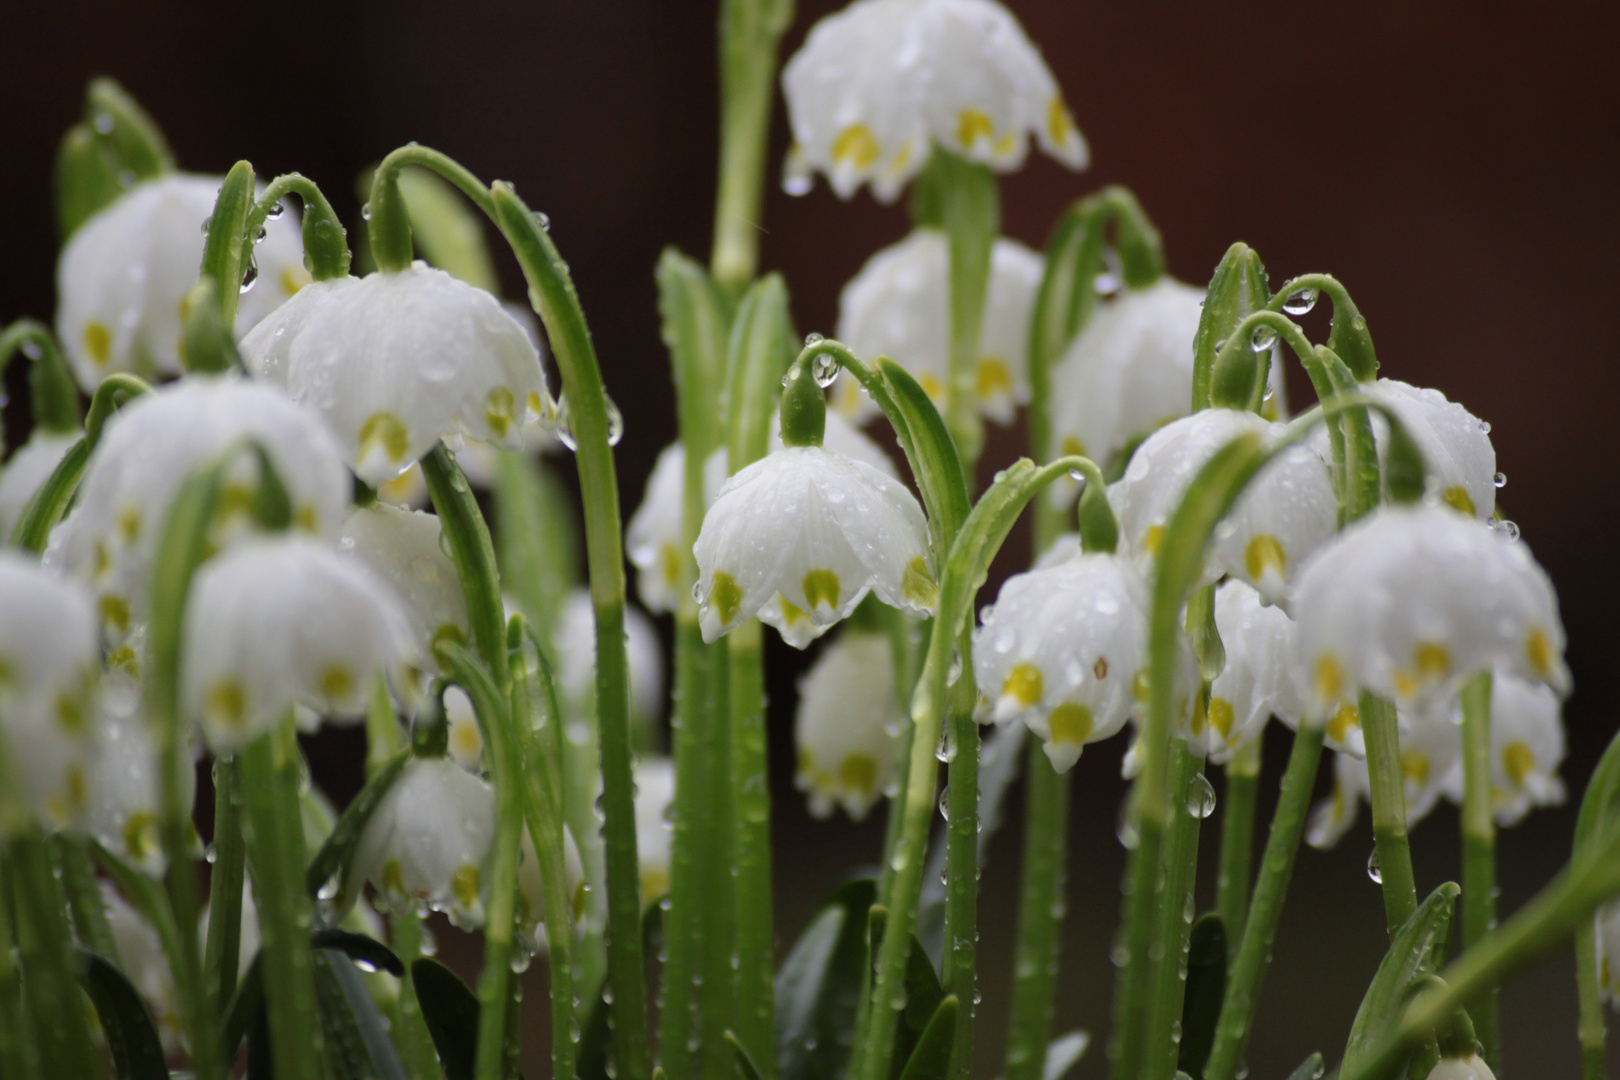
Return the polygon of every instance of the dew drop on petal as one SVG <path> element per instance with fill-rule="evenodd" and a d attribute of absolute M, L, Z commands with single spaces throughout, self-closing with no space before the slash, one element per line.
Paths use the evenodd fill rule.
<path fill-rule="evenodd" d="M 1496 472 L 1493 477 L 1493 485 L 1498 489 L 1504 488 L 1507 482 L 1507 478 L 1503 472 Z"/>

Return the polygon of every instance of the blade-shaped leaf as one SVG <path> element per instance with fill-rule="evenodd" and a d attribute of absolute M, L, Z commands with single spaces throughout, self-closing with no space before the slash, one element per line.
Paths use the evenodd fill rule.
<path fill-rule="evenodd" d="M 398 978 L 405 977 L 405 967 L 400 959 L 389 947 L 365 934 L 338 929 L 317 930 L 312 936 L 311 943 L 313 948 L 337 950 L 347 955 L 361 970 L 370 971 L 382 970 Z"/>
<path fill-rule="evenodd" d="M 1227 944 L 1224 922 L 1217 913 L 1203 915 L 1194 925 L 1190 936 L 1182 1017 L 1182 1037 L 1179 1046 L 1178 1069 L 1196 1080 L 1200 1080 L 1214 1041 L 1216 1025 L 1221 1009 L 1226 981 Z"/>
<path fill-rule="evenodd" d="M 1288 1080 L 1320 1080 L 1325 1071 L 1324 1060 L 1320 1052 L 1314 1052 L 1289 1075 Z"/>
<path fill-rule="evenodd" d="M 926 1033 L 945 996 L 937 972 L 920 942 L 914 936 L 906 968 L 905 986 L 906 998 L 896 1029 L 895 1046 L 892 1058 L 890 1076 L 898 1080 Z M 878 951 L 874 943 L 873 955 Z"/>
<path fill-rule="evenodd" d="M 448 1080 L 474 1080 L 476 1063 L 479 1004 L 475 995 L 457 975 L 438 961 L 423 956 L 411 964 L 411 975 L 422 1009 L 424 1019 Z"/>
<path fill-rule="evenodd" d="M 724 1036 L 734 1052 L 738 1075 L 743 1080 L 761 1080 L 761 1073 L 746 1049 L 736 1035 L 728 1029 Z"/>
<path fill-rule="evenodd" d="M 406 1080 L 404 1069 L 381 1022 L 381 1018 L 352 961 L 337 949 L 316 949 L 313 953 L 313 965 L 328 1072 L 331 1080 Z"/>
<path fill-rule="evenodd" d="M 1407 990 L 1415 978 L 1434 971 L 1444 954 L 1455 899 L 1461 890 L 1455 883 L 1447 882 L 1439 886 L 1398 930 L 1370 985 L 1354 1021 L 1340 1069 L 1345 1074 L 1356 1072 L 1382 1041 L 1389 1028 L 1400 1020 L 1407 1003 Z"/>
<path fill-rule="evenodd" d="M 1064 1076 L 1081 1058 L 1089 1045 L 1090 1034 L 1083 1030 L 1075 1030 L 1053 1039 L 1048 1046 L 1043 1080 L 1061 1080 Z"/>
<path fill-rule="evenodd" d="M 599 995 L 593 1005 L 579 1040 L 575 1071 L 577 1080 L 612 1080 L 609 1064 L 612 1052 L 611 1003 L 605 996 Z M 662 903 L 653 901 L 644 911 L 642 921 L 643 955 L 658 956 L 662 954 Z"/>
<path fill-rule="evenodd" d="M 862 986 L 863 967 L 867 962 L 868 914 L 876 896 L 876 883 L 870 877 L 850 881 L 835 891 L 799 937 L 776 977 L 776 1061 L 779 1080 L 835 1080 L 846 1068 Z"/>
<path fill-rule="evenodd" d="M 950 1070 L 959 1009 L 957 997 L 951 995 L 942 999 L 925 1026 L 900 1075 L 900 1080 L 944 1080 Z"/>
<path fill-rule="evenodd" d="M 116 967 L 98 954 L 81 949 L 77 952 L 80 963 L 79 979 L 94 1005 L 104 1031 L 119 1080 L 168 1080 L 166 1058 L 159 1035 L 138 991 Z"/>

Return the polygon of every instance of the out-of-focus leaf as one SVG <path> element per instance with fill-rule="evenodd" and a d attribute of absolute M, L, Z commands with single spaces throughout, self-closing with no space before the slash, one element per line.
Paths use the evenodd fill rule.
<path fill-rule="evenodd" d="M 812 918 L 784 962 L 776 978 L 776 1064 L 779 1080 L 833 1080 L 842 1075 L 847 1065 L 866 964 L 869 913 L 876 896 L 876 882 L 863 877 L 840 886 Z"/>
<path fill-rule="evenodd" d="M 80 982 L 90 997 L 102 1025 L 119 1080 L 168 1080 L 166 1058 L 159 1035 L 139 993 L 120 970 L 98 954 L 80 949 L 78 953 Z"/>
<path fill-rule="evenodd" d="M 1447 882 L 1439 886 L 1398 930 L 1369 987 L 1353 1023 L 1340 1071 L 1345 1074 L 1356 1073 L 1383 1041 L 1391 1026 L 1399 1022 L 1406 1006 L 1408 987 L 1420 976 L 1434 972 L 1444 955 L 1455 899 L 1461 890 L 1455 883 Z"/>
<path fill-rule="evenodd" d="M 900 1075 L 900 1080 L 944 1080 L 950 1071 L 956 1026 L 958 1019 L 958 1000 L 953 994 L 941 1000 L 922 1031 Z"/>
<path fill-rule="evenodd" d="M 1214 1042 L 1216 1025 L 1221 1009 L 1226 981 L 1227 944 L 1224 923 L 1219 914 L 1207 913 L 1195 923 L 1191 932 L 1187 962 L 1188 968 L 1181 1023 L 1182 1036 L 1179 1046 L 1178 1069 L 1196 1080 L 1200 1080 Z"/>

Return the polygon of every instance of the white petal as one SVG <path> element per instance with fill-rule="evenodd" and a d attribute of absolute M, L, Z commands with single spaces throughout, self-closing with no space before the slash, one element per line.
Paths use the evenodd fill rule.
<path fill-rule="evenodd" d="M 446 637 L 466 643 L 472 640 L 465 599 L 455 565 L 441 548 L 441 523 L 435 515 L 379 504 L 355 509 L 344 524 L 340 547 L 364 560 L 405 601 L 415 633 L 417 655 L 432 668 L 434 643 Z"/>
<path fill-rule="evenodd" d="M 77 432 L 61 434 L 36 429 L 29 439 L 6 463 L 0 474 L 0 543 L 8 543 L 28 504 L 38 490 L 49 478 L 68 451 L 81 437 Z"/>
<path fill-rule="evenodd" d="M 626 534 L 627 558 L 638 570 L 637 591 L 643 605 L 651 612 L 673 612 L 679 604 L 681 550 L 684 528 L 684 447 L 678 440 L 661 451 L 649 476 L 642 502 L 630 519 Z M 712 504 L 727 476 L 725 450 L 723 446 L 712 453 L 704 468 L 705 507 Z"/>
<path fill-rule="evenodd" d="M 675 793 L 675 775 L 673 761 L 662 757 L 645 757 L 636 762 L 635 773 L 636 787 L 635 814 L 643 903 L 647 903 L 667 892 L 669 886 L 672 833 L 669 816 Z"/>
<path fill-rule="evenodd" d="M 888 637 L 851 629 L 830 644 L 799 682 L 799 703 L 795 720 L 795 741 L 798 753 L 797 786 L 810 795 L 812 812 L 825 817 L 836 802 L 855 820 L 862 820 L 892 781 L 897 755 L 896 737 L 904 720 L 896 693 L 894 665 Z"/>

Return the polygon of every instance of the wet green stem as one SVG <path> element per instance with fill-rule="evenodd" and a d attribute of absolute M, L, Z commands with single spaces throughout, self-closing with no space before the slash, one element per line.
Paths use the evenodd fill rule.
<path fill-rule="evenodd" d="M 213 845 L 214 859 L 210 873 L 209 921 L 203 964 L 205 984 L 213 995 L 216 1008 L 224 1009 L 236 991 L 239 971 L 245 861 L 245 849 L 242 828 L 242 803 L 240 768 L 233 755 L 216 756 L 213 770 L 215 802 Z"/>
<path fill-rule="evenodd" d="M 1482 940 L 1496 922 L 1495 826 L 1491 794 L 1491 715 L 1492 673 L 1486 670 L 1469 679 L 1461 694 L 1464 786 L 1462 813 L 1462 944 L 1465 949 Z M 1500 1068 L 1500 1044 L 1498 1018 L 1499 989 L 1492 987 L 1466 1006 L 1487 1063 L 1494 1071 Z"/>
<path fill-rule="evenodd" d="M 1368 692 L 1362 692 L 1357 699 L 1365 743 L 1369 779 L 1372 822 L 1388 931 L 1392 935 L 1411 916 L 1417 905 L 1415 879 L 1410 853 L 1405 809 L 1404 780 L 1398 737 L 1396 710 L 1392 702 Z"/>
<path fill-rule="evenodd" d="M 1259 777 L 1262 763 L 1263 735 L 1238 750 L 1224 768 L 1225 786 L 1221 801 L 1222 827 L 1218 868 L 1216 911 L 1220 915 L 1227 934 L 1229 968 L 1235 964 L 1239 945 L 1247 919 Z"/>
<path fill-rule="evenodd" d="M 1006 1080 L 1043 1080 L 1050 1034 L 1062 915 L 1066 907 L 1065 869 L 1070 791 L 1070 774 L 1056 772 L 1039 741 L 1031 740 L 1027 749 L 1024 846 L 1006 1064 Z"/>
<path fill-rule="evenodd" d="M 24 978 L 22 984 L 31 1022 L 29 1038 L 35 1039 L 44 1075 L 51 1077 L 90 1077 L 95 1071 L 84 1000 L 74 977 L 73 943 L 65 917 L 66 901 L 52 864 L 47 842 L 36 826 L 28 826 L 11 838 L 6 860 L 16 906 L 17 955 Z"/>
<path fill-rule="evenodd" d="M 1150 966 L 1151 992 L 1147 1045 L 1158 1054 L 1150 1075 L 1168 1078 L 1175 1073 L 1179 1050 L 1179 1029 L 1185 988 L 1187 952 L 1190 940 L 1198 849 L 1203 819 L 1189 807 L 1193 787 L 1203 785 L 1203 759 L 1192 753 L 1186 740 L 1177 737 L 1171 743 L 1168 773 L 1170 813 L 1164 835 L 1161 864 L 1162 873 L 1156 885 L 1156 927 L 1147 958 Z"/>

